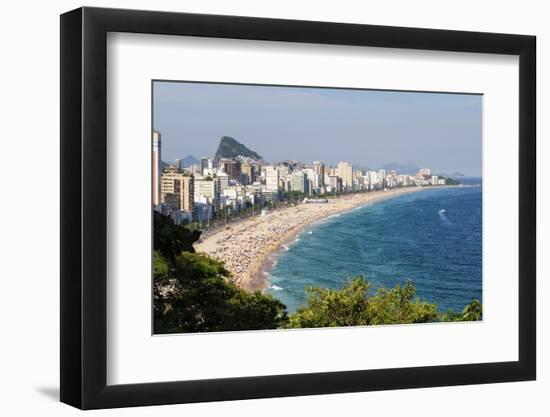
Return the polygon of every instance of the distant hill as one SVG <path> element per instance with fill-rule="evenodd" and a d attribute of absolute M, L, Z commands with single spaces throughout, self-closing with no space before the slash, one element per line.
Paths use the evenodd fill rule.
<path fill-rule="evenodd" d="M 191 166 L 192 165 L 200 164 L 200 162 L 197 158 L 192 155 L 189 155 L 180 160 L 182 168 Z"/>
<path fill-rule="evenodd" d="M 393 163 L 389 163 L 382 166 L 379 168 L 387 171 L 392 170 L 394 170 L 400 174 L 413 175 L 417 173 L 419 169 L 419 167 L 415 164 L 411 162 L 405 164 Z"/>
<path fill-rule="evenodd" d="M 214 160 L 216 162 L 223 158 L 234 158 L 238 156 L 246 157 L 258 160 L 263 160 L 262 156 L 251 150 L 244 145 L 233 138 L 228 136 L 223 136 L 220 141 L 217 151 L 215 155 Z"/>
<path fill-rule="evenodd" d="M 438 176 L 450 178 L 462 177 L 466 176 L 463 173 L 459 172 L 455 172 L 451 174 L 443 173 L 439 173 L 437 174 Z"/>

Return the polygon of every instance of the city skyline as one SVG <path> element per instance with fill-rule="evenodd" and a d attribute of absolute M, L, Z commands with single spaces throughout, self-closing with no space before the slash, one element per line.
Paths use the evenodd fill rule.
<path fill-rule="evenodd" d="M 353 90 L 162 82 L 154 84 L 152 145 L 153 279 L 155 333 L 229 331 L 482 320 L 481 257 L 481 178 L 459 178 L 458 171 L 470 176 L 481 173 L 481 96 Z M 429 301 L 418 299 L 411 279 L 417 280 L 419 293 Z M 317 302 L 321 293 L 328 301 Z"/>
<path fill-rule="evenodd" d="M 446 173 L 461 172 L 468 176 L 481 176 L 481 152 L 482 96 L 478 95 L 314 88 L 308 87 L 278 87 L 251 85 L 217 84 L 156 81 L 153 90 L 154 128 L 162 133 L 163 160 L 170 162 L 192 155 L 198 159 L 215 155 L 221 136 L 231 136 L 263 156 L 267 162 L 274 162 L 292 159 L 308 162 L 318 160 L 336 166 L 340 160 L 347 160 L 355 166 L 375 169 L 390 163 L 430 166 L 435 172 Z"/>

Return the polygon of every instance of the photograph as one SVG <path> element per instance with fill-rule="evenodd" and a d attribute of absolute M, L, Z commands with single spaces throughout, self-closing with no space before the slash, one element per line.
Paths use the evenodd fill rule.
<path fill-rule="evenodd" d="M 152 260 L 153 334 L 313 328 L 482 321 L 482 142 L 483 95 L 450 93 L 152 80 L 152 189 L 153 227 Z"/>
<path fill-rule="evenodd" d="M 461 2 L 454 7 L 437 1 L 358 2 L 214 0 L 188 1 L 105 0 L 48 2 L 32 1 L 3 3 L 2 37 L 5 146 L 3 159 L 2 274 L 7 285 L 2 302 L 1 416 L 81 417 L 86 409 L 91 417 L 182 417 L 269 417 L 362 415 L 420 417 L 549 416 L 550 362 L 543 357 L 550 347 L 550 301 L 550 255 L 550 197 L 550 117 L 541 117 L 541 101 L 550 106 L 550 29 L 543 2 Z"/>

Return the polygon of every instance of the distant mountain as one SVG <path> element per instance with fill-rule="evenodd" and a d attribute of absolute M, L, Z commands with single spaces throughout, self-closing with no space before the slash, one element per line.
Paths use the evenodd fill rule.
<path fill-rule="evenodd" d="M 364 171 L 370 171 L 371 169 L 371 168 L 365 165 L 361 165 L 353 164 L 353 170 Z"/>
<path fill-rule="evenodd" d="M 263 160 L 262 156 L 251 150 L 244 145 L 233 138 L 228 136 L 223 136 L 220 141 L 217 151 L 215 155 L 214 160 L 216 162 L 223 158 L 234 158 L 238 156 L 246 157 L 258 160 Z"/>
<path fill-rule="evenodd" d="M 189 155 L 180 160 L 181 166 L 182 168 L 191 166 L 192 165 L 200 164 L 200 162 L 197 158 L 192 155 Z"/>
<path fill-rule="evenodd" d="M 466 176 L 462 173 L 460 172 L 456 172 L 451 174 L 443 173 L 438 173 L 437 175 L 441 177 L 454 178 L 458 177 L 462 177 Z"/>
<path fill-rule="evenodd" d="M 411 162 L 405 164 L 393 163 L 389 163 L 382 166 L 379 168 L 387 171 L 392 170 L 394 170 L 400 174 L 413 175 L 417 173 L 419 169 L 419 167 L 415 164 Z"/>

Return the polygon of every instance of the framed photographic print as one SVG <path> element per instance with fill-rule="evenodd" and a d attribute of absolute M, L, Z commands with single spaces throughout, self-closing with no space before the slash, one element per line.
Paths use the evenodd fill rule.
<path fill-rule="evenodd" d="M 90 8 L 81 8 L 61 15 L 61 401 L 85 409 L 533 380 L 536 374 L 535 255 L 536 242 L 535 147 L 535 37 L 527 36 L 244 17 Z"/>

